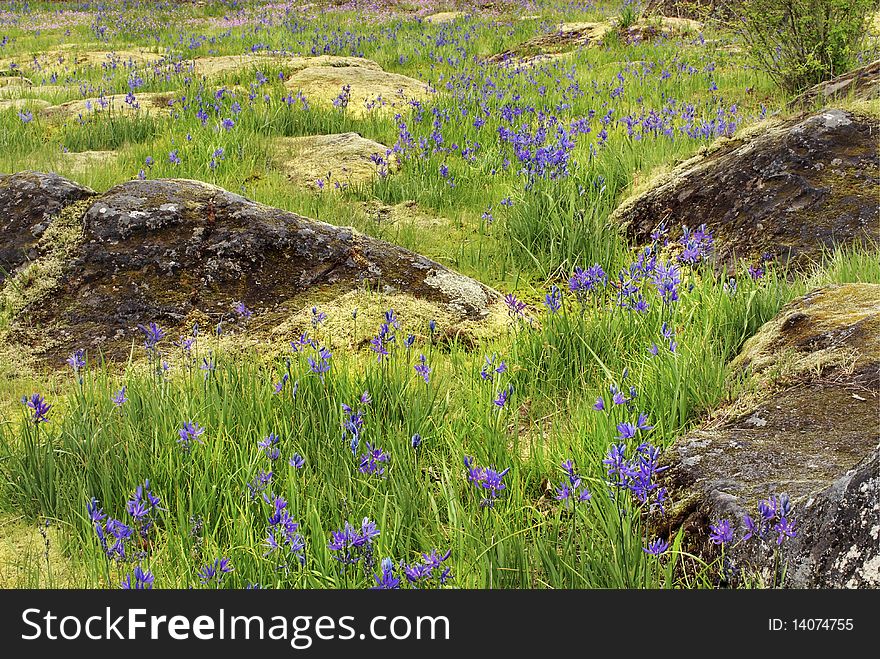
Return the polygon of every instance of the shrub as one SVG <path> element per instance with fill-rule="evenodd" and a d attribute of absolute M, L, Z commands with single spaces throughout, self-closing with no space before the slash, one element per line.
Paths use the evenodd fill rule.
<path fill-rule="evenodd" d="M 741 32 L 753 56 L 759 64 L 784 91 L 794 93 L 845 72 L 854 66 L 862 41 L 866 34 L 871 12 L 878 7 L 878 0 L 742 0 L 730 5 Z"/>

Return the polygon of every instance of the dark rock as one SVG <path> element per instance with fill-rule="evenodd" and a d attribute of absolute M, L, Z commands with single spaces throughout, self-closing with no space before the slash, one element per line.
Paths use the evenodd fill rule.
<path fill-rule="evenodd" d="M 579 22 L 577 23 L 564 23 L 559 25 L 552 31 L 532 38 L 511 49 L 490 56 L 487 61 L 495 63 L 532 58 L 538 56 L 557 54 L 600 43 L 606 34 L 613 28 L 609 22 Z"/>
<path fill-rule="evenodd" d="M 733 271 L 738 259 L 748 259 L 766 253 L 796 267 L 805 266 L 836 245 L 870 241 L 880 235 L 880 210 L 877 200 L 880 165 L 877 144 L 878 119 L 833 109 L 809 117 L 769 125 L 762 133 L 728 140 L 724 137 L 705 155 L 696 157 L 682 164 L 660 183 L 620 205 L 613 217 L 625 226 L 628 236 L 637 243 L 650 243 L 650 235 L 662 222 L 675 233 L 682 225 L 692 226 L 705 222 L 716 237 L 716 265 Z"/>
<path fill-rule="evenodd" d="M 735 402 L 724 420 L 711 422 L 679 439 L 665 453 L 662 462 L 669 467 L 660 478 L 672 501 L 666 515 L 652 519 L 655 533 L 667 537 L 684 528 L 684 548 L 710 562 L 718 556 L 718 547 L 709 541 L 709 525 L 726 517 L 737 530 L 735 544 L 726 551 L 736 571 L 727 575 L 734 585 L 759 575 L 763 583 L 799 587 L 880 587 L 880 474 L 878 468 L 880 393 L 880 284 L 851 284 L 824 288 L 791 303 L 749 340 L 732 366 L 739 377 L 751 376 L 754 394 Z M 771 531 L 765 539 L 742 541 L 745 515 L 757 519 L 758 502 L 783 493 L 791 498 L 797 536 L 777 545 L 778 534 Z M 785 561 L 776 563 L 773 552 L 781 548 Z"/>
<path fill-rule="evenodd" d="M 831 80 L 820 83 L 803 92 L 791 102 L 790 107 L 807 108 L 818 105 L 823 106 L 835 100 L 848 98 L 858 101 L 870 100 L 880 97 L 880 58 L 870 63 Z"/>
<path fill-rule="evenodd" d="M 33 327 L 51 335 L 52 341 L 38 347 L 56 362 L 75 347 L 98 348 L 111 357 L 128 353 L 138 324 L 154 321 L 169 330 L 187 331 L 194 317 L 212 324 L 228 316 L 236 300 L 256 311 L 254 323 L 273 328 L 304 306 L 303 295 L 337 296 L 357 289 L 402 293 L 433 304 L 457 319 L 475 324 L 502 312 L 495 291 L 410 251 L 360 234 L 351 229 L 317 222 L 296 214 L 261 205 L 217 187 L 196 181 L 165 179 L 128 182 L 115 187 L 94 201 L 82 217 L 83 239 L 68 258 L 57 290 L 50 296 L 28 306 L 18 320 L 18 339 L 34 346 Z"/>
<path fill-rule="evenodd" d="M 0 174 L 0 282 L 25 261 L 36 257 L 35 249 L 38 241 L 53 220 L 66 206 L 95 194 L 92 190 L 52 173 L 43 173 L 26 171 L 14 174 Z"/>

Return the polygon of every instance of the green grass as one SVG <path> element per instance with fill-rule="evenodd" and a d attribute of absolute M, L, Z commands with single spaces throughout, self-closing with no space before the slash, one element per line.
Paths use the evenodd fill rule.
<path fill-rule="evenodd" d="M 0 171 L 53 170 L 101 191 L 137 176 L 200 179 L 266 204 L 357 229 L 408 247 L 530 303 L 533 321 L 512 321 L 507 336 L 474 349 L 435 345 L 423 328 L 401 326 L 393 356 L 379 365 L 369 350 L 352 351 L 315 332 L 334 353 L 324 382 L 310 371 L 304 354 L 289 354 L 289 362 L 254 351 L 234 354 L 218 350 L 211 337 L 201 337 L 192 362 L 166 340 L 161 346 L 171 371 L 158 376 L 138 346 L 129 365 L 103 365 L 94 353 L 82 377 L 32 372 L 0 352 L 0 511 L 35 525 L 48 518 L 54 528 L 53 582 L 38 551 L 9 583 L 116 587 L 135 564 L 107 561 L 85 509 L 94 496 L 109 516 L 127 520 L 126 501 L 145 478 L 162 501 L 140 563 L 154 571 L 157 587 L 198 586 L 198 568 L 223 555 L 236 567 L 223 586 L 364 587 L 373 579 L 359 567 L 342 570 L 329 549 L 330 531 L 370 517 L 380 530 L 373 557 L 413 563 L 423 551 L 451 549 L 452 585 L 477 588 L 692 587 L 714 585 L 714 566 L 696 566 L 700 578 L 688 582 L 675 565 L 696 560 L 679 551 L 680 536 L 660 561 L 641 550 L 648 540 L 642 507 L 626 496 L 611 497 L 602 460 L 617 437 L 617 424 L 646 412 L 654 429 L 638 437 L 664 448 L 730 396 L 727 365 L 753 333 L 788 301 L 821 284 L 880 280 L 876 249 L 837 251 L 807 277 L 790 278 L 773 271 L 757 283 L 740 273 L 736 292 L 706 269 L 684 269 L 680 302 L 666 306 L 646 283 L 647 313 L 632 313 L 617 306 L 612 287 L 581 306 L 570 293 L 556 316 L 541 311 L 549 284 L 564 288 L 573 267 L 601 263 L 612 279 L 637 256 L 608 218 L 620 200 L 656 169 L 690 156 L 713 140 L 683 134 L 682 105 L 696 123 L 735 115 L 741 127 L 785 103 L 765 77 L 726 49 L 730 36 L 707 29 L 705 37 L 630 45 L 617 42 L 533 67 L 486 66 L 485 56 L 511 48 L 559 20 L 596 20 L 613 13 L 615 6 L 582 11 L 564 2 L 538 10 L 541 21 L 502 15 L 432 27 L 407 18 L 343 12 L 267 19 L 257 31 L 260 6 L 246 5 L 243 24 L 229 27 L 217 18 L 230 13 L 220 5 L 167 7 L 160 16 L 145 8 L 99 14 L 108 42 L 101 43 L 87 21 L 35 31 L 49 5 L 33 2 L 11 29 L 2 59 L 81 43 L 92 49 L 143 47 L 184 58 L 241 53 L 257 41 L 272 50 L 367 56 L 388 70 L 430 81 L 441 93 L 398 118 L 375 113 L 359 120 L 347 112 L 289 103 L 277 70 L 264 70 L 268 82 L 255 88 L 253 70 L 206 82 L 141 68 L 141 92 L 174 90 L 192 102 L 169 115 L 99 116 L 56 122 L 38 114 L 26 124 L 15 110 L 0 111 Z M 437 120 L 445 149 L 408 152 L 398 172 L 359 187 L 325 193 L 297 187 L 276 170 L 269 154 L 274 137 L 354 131 L 392 147 L 404 132 L 430 145 Z M 567 177 L 529 179 L 498 129 L 533 131 L 551 113 L 564 125 L 581 118 L 590 126 L 570 153 Z M 246 487 L 260 471 L 272 469 L 271 491 L 284 497 L 305 541 L 305 564 L 293 560 L 283 569 L 263 553 L 270 506 Z M 342 404 L 355 405 L 364 390 L 370 393 L 362 439 L 390 454 L 384 477 L 362 474 L 344 438 Z M 126 93 L 132 70 L 71 70 L 65 89 L 32 93 L 53 103 L 104 93 Z M 414 199 L 423 212 L 440 218 L 442 230 L 377 223 L 363 204 L 377 201 L 391 205 Z M 616 117 L 675 107 L 675 133 L 635 137 L 621 123 L 601 121 L 610 107 Z M 494 506 L 480 506 L 482 492 L 466 480 L 465 456 L 508 473 Z M 567 477 L 559 464 L 572 459 L 593 499 L 571 508 L 555 500 L 556 487 Z M 63 152 L 115 150 L 119 158 L 75 174 Z M 49 423 L 33 425 L 18 400 L 39 390 L 53 404 Z M 177 441 L 182 423 L 193 420 L 205 428 L 204 442 L 185 452 Z M 211 99 L 220 86 L 242 88 L 218 101 L 204 125 L 196 115 L 198 95 Z M 270 432 L 280 436 L 281 458 L 273 466 L 256 444 Z M 488 382 L 479 373 L 493 353 L 509 367 Z M 636 394 L 631 407 L 611 405 L 610 385 Z M 413 370 L 421 353 L 432 369 L 428 385 Z M 117 409 L 110 397 L 124 384 L 129 401 Z M 409 351 L 399 344 L 410 329 L 421 337 Z M 503 409 L 492 401 L 510 385 L 514 391 Z M 675 334 L 675 353 L 660 332 L 664 322 Z M 306 458 L 299 471 L 286 462 L 296 452 Z M 272 389 L 286 372 L 291 379 L 279 396 Z M 204 356 L 217 364 L 208 375 L 198 367 Z M 592 409 L 598 396 L 604 396 L 607 412 Z M 211 168 L 212 155 L 221 147 L 225 157 Z M 237 125 L 225 131 L 219 122 L 231 116 Z M 420 449 L 410 446 L 416 432 L 424 439 Z M 193 34 L 210 38 L 191 49 Z"/>

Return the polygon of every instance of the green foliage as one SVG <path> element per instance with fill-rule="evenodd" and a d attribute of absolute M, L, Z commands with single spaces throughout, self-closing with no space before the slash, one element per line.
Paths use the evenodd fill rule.
<path fill-rule="evenodd" d="M 850 70 L 855 64 L 869 24 L 871 11 L 878 7 L 878 0 L 745 0 L 732 5 L 742 34 L 753 56 L 763 70 L 787 93 L 795 93 Z"/>
<path fill-rule="evenodd" d="M 621 29 L 626 30 L 635 24 L 640 18 L 642 9 L 640 0 L 625 0 L 625 1 L 621 8 L 619 18 L 619 25 Z"/>

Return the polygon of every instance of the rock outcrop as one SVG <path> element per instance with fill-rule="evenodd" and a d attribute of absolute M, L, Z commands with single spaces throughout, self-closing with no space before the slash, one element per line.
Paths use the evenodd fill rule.
<path fill-rule="evenodd" d="M 43 107 L 41 111 L 44 116 L 53 120 L 65 120 L 70 118 L 87 117 L 96 113 L 108 115 L 163 114 L 171 114 L 175 99 L 175 92 L 147 92 L 137 94 L 130 100 L 127 94 L 119 94 L 90 98 L 73 100 L 56 105 Z"/>
<path fill-rule="evenodd" d="M 800 587 L 880 587 L 880 470 L 878 464 L 880 397 L 880 284 L 848 284 L 821 288 L 787 305 L 748 342 L 732 365 L 734 372 L 752 386 L 719 421 L 711 422 L 676 441 L 663 457 L 662 485 L 668 488 L 671 504 L 666 515 L 654 518 L 655 532 L 668 537 L 683 527 L 685 548 L 711 562 L 719 554 L 718 546 L 709 541 L 709 525 L 726 518 L 735 531 L 734 541 L 727 546 L 727 581 L 737 584 L 757 578 L 766 584 Z M 758 533 L 744 541 L 746 514 L 760 526 L 759 501 L 787 494 L 793 506 L 787 520 L 794 523 L 795 537 L 785 538 L 771 527 L 762 541 Z M 781 550 L 784 561 L 774 561 L 776 549 Z"/>
<path fill-rule="evenodd" d="M 322 305 L 367 290 L 386 297 L 395 308 L 408 305 L 426 318 L 441 317 L 447 332 L 457 327 L 484 327 L 496 323 L 503 332 L 505 313 L 497 292 L 415 253 L 346 228 L 318 222 L 296 214 L 261 205 L 214 186 L 191 180 L 162 179 L 126 182 L 89 201 L 66 245 L 55 251 L 65 256 L 60 268 L 43 270 L 57 273 L 57 280 L 38 287 L 46 293 L 25 303 L 15 317 L 7 340 L 27 346 L 57 364 L 73 349 L 101 350 L 107 357 L 124 357 L 140 334 L 136 325 L 155 321 L 171 332 L 189 330 L 195 321 L 208 328 L 232 317 L 233 303 L 242 302 L 254 312 L 248 328 L 265 336 L 281 327 L 295 328 L 290 319 L 319 300 Z M 13 228 L 0 235 L 0 253 L 14 264 L 33 239 L 34 226 L 49 219 L 46 200 L 92 193 L 54 175 L 18 174 L 23 183 L 0 197 L 0 217 L 15 217 Z M 55 186 L 43 192 L 37 183 L 27 182 L 35 175 L 40 183 Z M 11 188 L 5 180 L 0 189 Z"/>
<path fill-rule="evenodd" d="M 435 24 L 443 24 L 453 22 L 467 15 L 466 12 L 460 11 L 447 11 L 445 12 L 439 12 L 425 16 L 421 19 L 426 23 Z"/>
<path fill-rule="evenodd" d="M 378 177 L 390 174 L 396 163 L 387 146 L 351 133 L 299 137 L 279 138 L 274 141 L 276 161 L 279 169 L 287 174 L 291 180 L 300 185 L 326 190 L 371 182 Z"/>
<path fill-rule="evenodd" d="M 487 61 L 497 63 L 512 61 L 516 63 L 527 63 L 538 60 L 558 57 L 582 48 L 601 46 L 610 33 L 617 33 L 621 41 L 627 43 L 641 42 L 664 38 L 670 38 L 698 32 L 702 27 L 700 23 L 691 19 L 658 16 L 647 19 L 642 19 L 625 28 L 615 21 L 562 23 L 550 31 L 527 40 L 511 49 L 490 56 Z"/>
<path fill-rule="evenodd" d="M 857 101 L 863 101 L 880 98 L 880 58 L 872 62 L 847 73 L 816 85 L 805 91 L 791 102 L 792 107 L 808 108 L 818 105 L 823 107 L 832 102 L 839 99 L 849 99 Z"/>
<path fill-rule="evenodd" d="M 714 233 L 716 241 L 716 265 L 733 271 L 739 259 L 748 259 L 767 253 L 786 263 L 801 267 L 821 258 L 823 251 L 845 244 L 869 241 L 880 235 L 880 210 L 877 203 L 880 178 L 877 138 L 880 121 L 834 108 L 808 117 L 768 125 L 743 137 L 719 140 L 707 154 L 691 158 L 650 189 L 624 202 L 613 214 L 613 219 L 623 224 L 630 239 L 637 243 L 649 243 L 651 233 L 662 223 L 672 231 L 705 223 Z"/>
<path fill-rule="evenodd" d="M 131 69 L 163 60 L 164 56 L 144 50 L 120 50 L 112 51 L 77 49 L 57 49 L 45 51 L 39 53 L 0 58 L 0 72 L 27 72 L 35 78 L 53 73 L 67 73 L 87 68 L 117 69 Z"/>
<path fill-rule="evenodd" d="M 337 107 L 356 117 L 363 117 L 373 112 L 391 114 L 404 111 L 412 100 L 423 101 L 433 93 L 429 85 L 421 81 L 399 74 L 384 71 L 368 59 L 354 65 L 332 66 L 308 66 L 289 77 L 285 84 L 290 91 L 303 93 L 309 103 L 325 107 Z"/>
<path fill-rule="evenodd" d="M 94 195 L 94 191 L 57 175 L 32 172 L 22 172 L 12 175 L 0 174 L 0 283 L 26 261 L 39 257 L 35 249 L 39 240 L 54 219 L 65 207 Z"/>
<path fill-rule="evenodd" d="M 573 51 L 578 48 L 600 44 L 605 35 L 613 28 L 609 22 L 577 22 L 560 24 L 557 28 L 547 33 L 532 38 L 511 49 L 491 56 L 487 61 L 499 63 L 514 60 L 520 61 L 538 57 L 552 55 Z"/>

